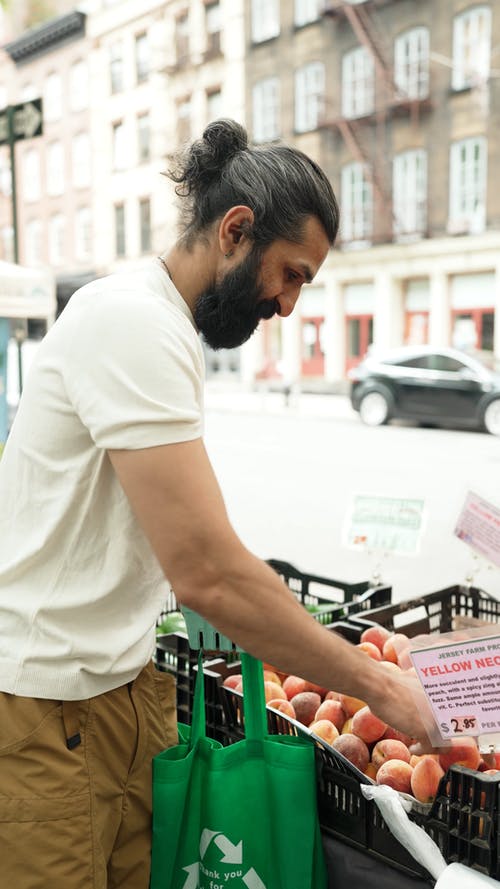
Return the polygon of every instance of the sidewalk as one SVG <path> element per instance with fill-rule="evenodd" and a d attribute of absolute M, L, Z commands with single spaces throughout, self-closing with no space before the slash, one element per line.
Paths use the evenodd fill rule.
<path fill-rule="evenodd" d="M 351 419 L 356 416 L 350 404 L 349 399 L 346 395 L 306 393 L 295 390 L 287 397 L 283 392 L 271 391 L 264 385 L 254 389 L 232 380 L 212 380 L 207 381 L 205 388 L 205 405 L 207 411 L 225 411 L 237 413 L 254 413 L 287 416 L 305 416 L 319 418 Z"/>

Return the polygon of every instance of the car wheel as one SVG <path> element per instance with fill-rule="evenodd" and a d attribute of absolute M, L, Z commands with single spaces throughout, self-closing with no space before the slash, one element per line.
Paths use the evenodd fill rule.
<path fill-rule="evenodd" d="M 377 391 L 373 391 L 366 394 L 361 400 L 359 410 L 361 419 L 366 425 L 373 426 L 378 426 L 383 425 L 389 420 L 389 404 L 387 398 L 382 392 Z"/>
<path fill-rule="evenodd" d="M 500 435 L 500 398 L 497 398 L 489 403 L 484 412 L 484 425 L 488 433 L 495 435 Z"/>

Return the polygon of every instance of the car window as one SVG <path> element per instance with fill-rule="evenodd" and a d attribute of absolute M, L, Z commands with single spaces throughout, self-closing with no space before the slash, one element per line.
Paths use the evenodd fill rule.
<path fill-rule="evenodd" d="M 415 368 L 438 371 L 451 372 L 459 372 L 465 365 L 456 359 L 446 355 L 440 354 L 427 354 L 400 361 L 387 362 L 399 367 Z"/>
<path fill-rule="evenodd" d="M 432 370 L 451 372 L 458 372 L 466 366 L 463 363 L 449 356 L 440 354 L 427 355 L 428 363 L 428 368 Z"/>

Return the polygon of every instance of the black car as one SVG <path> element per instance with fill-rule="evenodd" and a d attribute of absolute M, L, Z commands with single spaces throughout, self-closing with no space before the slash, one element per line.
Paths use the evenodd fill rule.
<path fill-rule="evenodd" d="M 384 424 L 393 418 L 402 418 L 438 426 L 453 426 L 485 429 L 491 434 L 500 435 L 500 374 L 494 372 L 472 356 L 450 348 L 437 349 L 423 346 L 419 347 L 404 347 L 382 355 L 369 355 L 348 374 L 351 385 L 351 404 L 367 425 L 376 426 Z"/>

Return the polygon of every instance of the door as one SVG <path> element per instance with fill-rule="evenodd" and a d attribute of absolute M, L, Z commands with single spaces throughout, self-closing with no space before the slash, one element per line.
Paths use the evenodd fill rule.
<path fill-rule="evenodd" d="M 301 319 L 302 353 L 301 371 L 303 376 L 324 376 L 324 360 L 323 341 L 324 321 L 324 317 L 308 317 Z"/>

